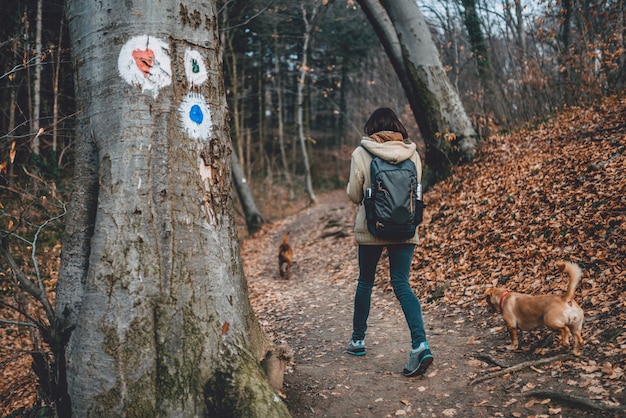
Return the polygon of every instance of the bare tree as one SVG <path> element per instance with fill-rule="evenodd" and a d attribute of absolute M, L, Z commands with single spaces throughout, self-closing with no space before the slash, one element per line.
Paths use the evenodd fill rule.
<path fill-rule="evenodd" d="M 249 182 L 245 176 L 241 167 L 238 161 L 236 152 L 231 154 L 232 166 L 232 175 L 235 189 L 244 213 L 247 229 L 249 234 L 253 234 L 259 230 L 265 222 L 265 221 L 260 211 L 257 206 L 249 186 Z"/>
<path fill-rule="evenodd" d="M 41 89 L 41 81 L 43 49 L 42 42 L 43 20 L 43 15 L 42 11 L 43 7 L 43 0 L 38 0 L 37 3 L 36 28 L 35 45 L 35 73 L 33 85 L 33 109 L 31 121 L 31 131 L 34 135 L 31 144 L 32 153 L 37 155 L 40 154 L 40 141 L 39 137 L 41 109 L 41 98 L 42 94 Z"/>
<path fill-rule="evenodd" d="M 274 73 L 273 82 L 277 100 L 277 107 L 276 111 L 277 117 L 277 132 L 280 154 L 286 182 L 289 188 L 290 196 L 293 197 L 293 187 L 289 164 L 287 158 L 285 146 L 284 117 L 283 115 L 285 111 L 283 103 L 283 94 L 284 96 L 279 60 L 275 58 L 274 67 Z M 279 56 L 278 35 L 274 36 L 274 47 L 276 56 Z"/>
<path fill-rule="evenodd" d="M 315 29 L 314 21 L 320 10 L 323 4 L 315 4 L 310 12 L 306 8 L 303 3 L 301 6 L 302 18 L 304 23 L 303 44 L 299 69 L 299 74 L 297 88 L 296 122 L 298 129 L 298 136 L 302 154 L 305 173 L 306 190 L 311 204 L 315 204 L 317 200 L 313 189 L 311 175 L 310 164 L 306 145 L 307 141 L 304 130 L 304 122 L 303 118 L 304 112 L 304 91 L 306 84 L 306 80 L 310 69 L 308 65 L 309 46 Z"/>
<path fill-rule="evenodd" d="M 478 138 L 464 109 L 458 94 L 449 81 L 441 63 L 438 52 L 432 40 L 428 26 L 416 2 L 412 0 L 379 1 L 375 0 L 357 0 L 368 17 L 384 47 L 403 86 L 421 133 L 426 143 L 426 160 L 425 183 L 431 184 L 448 175 L 453 164 L 459 161 L 470 161 L 475 154 Z"/>

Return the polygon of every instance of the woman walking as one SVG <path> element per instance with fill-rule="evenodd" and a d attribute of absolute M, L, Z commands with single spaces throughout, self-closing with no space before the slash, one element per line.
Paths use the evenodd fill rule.
<path fill-rule="evenodd" d="M 387 248 L 389 258 L 391 285 L 404 313 L 410 331 L 411 341 L 411 349 L 408 362 L 403 371 L 406 377 L 423 375 L 434 360 L 427 342 L 420 303 L 409 284 L 410 268 L 415 246 L 418 242 L 417 230 L 413 237 L 400 241 L 389 241 L 378 238 L 369 232 L 363 202 L 366 191 L 370 186 L 370 164 L 373 156 L 377 156 L 391 163 L 396 164 L 409 159 L 415 164 L 419 181 L 422 171 L 421 161 L 414 142 L 409 139 L 405 128 L 392 110 L 388 108 L 378 108 L 369 118 L 364 127 L 364 131 L 367 136 L 362 138 L 361 145 L 353 151 L 347 193 L 351 201 L 359 205 L 354 227 L 358 250 L 359 276 L 354 301 L 353 331 L 351 340 L 347 348 L 348 353 L 357 356 L 365 355 L 366 351 L 364 343 L 376 270 L 383 248 Z"/>

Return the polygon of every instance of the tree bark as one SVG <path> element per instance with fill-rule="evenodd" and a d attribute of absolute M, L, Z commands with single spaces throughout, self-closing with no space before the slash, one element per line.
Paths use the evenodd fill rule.
<path fill-rule="evenodd" d="M 293 200 L 293 186 L 290 168 L 287 157 L 286 149 L 285 145 L 284 124 L 283 114 L 285 110 L 283 104 L 283 92 L 281 71 L 280 69 L 279 60 L 274 60 L 274 68 L 275 74 L 273 78 L 273 84 L 277 98 L 277 105 L 276 114 L 278 126 L 277 127 L 277 133 L 281 160 L 284 172 L 285 180 L 289 189 L 289 195 Z M 274 46 L 276 56 L 279 56 L 279 51 L 277 29 L 276 27 L 275 32 Z"/>
<path fill-rule="evenodd" d="M 31 132 L 33 136 L 31 144 L 31 150 L 33 154 L 38 155 L 40 154 L 40 141 L 39 137 L 41 110 L 41 81 L 43 48 L 42 43 L 43 21 L 43 15 L 42 11 L 43 7 L 43 0 L 37 0 L 37 7 L 36 28 L 35 47 L 35 68 L 33 102 L 34 100 L 33 113 L 31 116 Z"/>
<path fill-rule="evenodd" d="M 66 1 L 76 79 L 80 134 L 76 141 L 86 152 L 73 186 L 83 192 L 73 197 L 76 225 L 68 221 L 68 236 L 74 235 L 79 249 L 71 248 L 72 240 L 65 242 L 60 279 L 60 293 L 56 308 L 58 316 L 68 318 L 66 326 L 75 327 L 67 346 L 67 380 L 73 417 L 149 416 L 160 417 L 182 416 L 189 417 L 220 416 L 242 417 L 289 416 L 288 410 L 270 386 L 260 362 L 271 347 L 252 311 L 241 264 L 231 201 L 231 151 L 221 64 L 219 59 L 215 0 L 208 2 L 166 0 L 156 3 L 147 0 L 122 3 L 111 0 L 94 2 Z"/>
<path fill-rule="evenodd" d="M 251 235 L 258 231 L 265 222 L 263 217 L 255 202 L 249 185 L 249 181 L 246 180 L 242 169 L 236 157 L 236 153 L 231 153 L 232 165 L 232 169 L 234 185 L 241 205 L 244 212 L 248 233 Z"/>
<path fill-rule="evenodd" d="M 304 5 L 302 5 L 302 15 L 305 26 L 301 60 L 300 65 L 297 87 L 296 124 L 297 124 L 299 141 L 301 148 L 305 173 L 306 190 L 309 197 L 309 204 L 315 204 L 317 201 L 312 184 L 310 165 L 308 155 L 304 130 L 304 123 L 303 119 L 304 107 L 304 89 L 309 70 L 308 65 L 308 57 L 310 41 L 314 28 L 311 22 L 316 16 L 318 6 L 314 6 L 310 17 Z"/>
<path fill-rule="evenodd" d="M 464 109 L 459 96 L 450 83 L 441 63 L 438 52 L 433 42 L 426 22 L 417 4 L 412 0 L 379 1 L 375 0 L 357 0 L 372 24 L 400 79 L 417 123 L 426 143 L 426 168 L 423 176 L 425 185 L 431 185 L 449 175 L 452 165 L 464 161 L 470 161 L 475 154 L 478 140 L 477 135 Z"/>
<path fill-rule="evenodd" d="M 506 126 L 507 118 L 504 111 L 505 107 L 503 96 L 496 80 L 492 67 L 486 40 L 481 27 L 481 19 L 478 13 L 476 0 L 462 0 L 464 10 L 464 22 L 469 36 L 469 40 L 476 65 L 483 93 L 481 103 L 491 103 L 491 112 L 484 106 L 483 111 L 494 118 L 498 124 Z"/>
<path fill-rule="evenodd" d="M 59 167 L 61 164 L 61 153 L 58 153 L 58 133 L 59 111 L 59 85 L 61 61 L 63 33 L 64 25 L 64 19 L 62 18 L 60 23 L 56 62 L 55 63 L 53 78 L 53 110 L 52 133 L 52 151 L 54 152 L 57 159 L 56 163 Z"/>

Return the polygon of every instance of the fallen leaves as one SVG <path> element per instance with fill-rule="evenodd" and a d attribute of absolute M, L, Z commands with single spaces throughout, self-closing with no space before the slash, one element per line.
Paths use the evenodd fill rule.
<path fill-rule="evenodd" d="M 559 259 L 577 262 L 585 270 L 575 298 L 585 311 L 586 320 L 583 331 L 586 341 L 583 352 L 592 353 L 603 376 L 585 388 L 598 387 L 606 390 L 589 390 L 594 395 L 606 395 L 615 380 L 624 382 L 624 358 L 626 350 L 626 269 L 623 261 L 626 257 L 626 105 L 626 99 L 613 98 L 596 107 L 588 109 L 573 109 L 550 122 L 487 140 L 474 163 L 456 168 L 451 178 L 436 185 L 424 195 L 428 208 L 421 230 L 422 241 L 414 259 L 412 285 L 421 300 L 431 299 L 435 303 L 465 307 L 484 305 L 479 296 L 488 287 L 499 286 L 530 294 L 564 293 L 568 282 L 556 269 L 555 264 Z M 501 327 L 493 328 L 490 323 L 490 333 L 507 332 Z M 585 367 L 574 361 L 567 364 L 570 368 Z M 541 350 L 546 354 L 557 345 L 552 345 Z M 469 336 L 468 345 L 477 337 Z"/>

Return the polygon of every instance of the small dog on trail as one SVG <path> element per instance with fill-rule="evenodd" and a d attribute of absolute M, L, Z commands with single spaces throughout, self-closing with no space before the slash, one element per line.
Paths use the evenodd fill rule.
<path fill-rule="evenodd" d="M 518 349 L 518 328 L 523 331 L 529 331 L 545 325 L 552 330 L 559 330 L 561 337 L 561 347 L 568 346 L 571 333 L 574 341 L 573 354 L 577 356 L 581 355 L 581 347 L 584 342 L 581 334 L 584 315 L 583 311 L 573 298 L 582 273 L 578 265 L 570 262 L 557 262 L 558 270 L 569 274 L 569 284 L 565 295 L 543 295 L 535 296 L 517 293 L 501 288 L 491 288 L 486 291 L 484 297 L 491 311 L 501 313 L 505 322 L 512 341 L 508 349 L 513 350 Z"/>
<path fill-rule="evenodd" d="M 287 279 L 289 279 L 289 275 L 292 263 L 293 251 L 289 244 L 287 243 L 287 239 L 289 235 L 289 231 L 283 235 L 282 242 L 279 247 L 278 258 L 279 269 L 280 277 Z"/>

